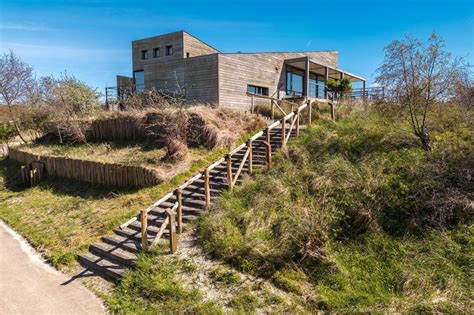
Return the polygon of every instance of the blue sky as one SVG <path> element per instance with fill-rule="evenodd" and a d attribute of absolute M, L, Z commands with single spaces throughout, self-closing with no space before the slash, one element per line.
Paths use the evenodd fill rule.
<path fill-rule="evenodd" d="M 185 30 L 224 52 L 327 50 L 339 50 L 340 67 L 350 72 L 366 77 L 369 83 L 373 83 L 374 71 L 383 60 L 383 49 L 390 41 L 402 38 L 406 33 L 425 40 L 434 30 L 446 40 L 447 49 L 456 55 L 463 56 L 474 65 L 474 0 L 440 0 L 396 1 L 389 0 L 369 1 L 360 0 L 318 1 L 299 1 L 295 0 L 277 1 L 172 1 L 150 0 L 133 1 L 79 0 L 42 1 L 0 0 L 0 52 L 6 52 L 11 49 L 35 68 L 37 75 L 59 74 L 65 70 L 102 91 L 105 86 L 115 85 L 115 74 L 131 75 L 131 41 L 137 39 L 180 30 Z"/>

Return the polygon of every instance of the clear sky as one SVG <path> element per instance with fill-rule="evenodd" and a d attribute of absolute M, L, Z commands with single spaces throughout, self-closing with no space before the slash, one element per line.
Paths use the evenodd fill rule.
<path fill-rule="evenodd" d="M 0 0 L 0 52 L 6 52 L 10 49 L 34 67 L 38 75 L 58 74 L 65 71 L 101 90 L 106 86 L 115 85 L 115 74 L 131 75 L 131 41 L 138 39 L 180 30 L 184 30 L 194 35 L 223 52 L 339 50 L 340 68 L 367 78 L 369 85 L 373 82 L 374 72 L 383 59 L 383 49 L 390 41 L 402 38 L 406 33 L 425 40 L 434 30 L 446 40 L 447 49 L 456 55 L 463 56 L 474 65 L 474 0 L 431 0 L 403 1 L 383 0 L 376 1 L 354 0 L 299 1 L 295 0 L 277 1 L 186 1 L 142 0 L 138 1 L 86 0 L 44 0 L 38 1 L 16 0 Z"/>

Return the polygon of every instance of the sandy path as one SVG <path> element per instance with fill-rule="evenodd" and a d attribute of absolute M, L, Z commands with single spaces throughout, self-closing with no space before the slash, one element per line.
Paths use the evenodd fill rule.
<path fill-rule="evenodd" d="M 91 292 L 75 281 L 67 282 L 70 278 L 62 274 L 44 262 L 41 258 L 25 240 L 0 220 L 0 314 L 104 314 L 104 308 L 100 300 Z"/>

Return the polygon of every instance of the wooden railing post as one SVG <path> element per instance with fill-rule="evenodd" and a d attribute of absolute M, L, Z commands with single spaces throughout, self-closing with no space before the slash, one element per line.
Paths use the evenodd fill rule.
<path fill-rule="evenodd" d="M 177 210 L 177 223 L 178 229 L 177 233 L 180 234 L 182 233 L 182 190 L 181 188 L 177 188 L 175 192 L 178 205 Z"/>
<path fill-rule="evenodd" d="M 296 125 L 295 127 L 296 131 L 296 136 L 299 136 L 300 128 L 300 112 L 298 108 L 295 111 L 296 118 L 295 116 L 296 121 L 295 123 Z"/>
<path fill-rule="evenodd" d="M 271 118 L 273 121 L 274 117 L 274 102 L 275 102 L 272 98 L 271 101 Z"/>
<path fill-rule="evenodd" d="M 232 168 L 232 164 L 231 155 L 229 154 L 227 154 L 225 160 L 226 158 L 227 164 L 227 178 L 229 186 L 229 190 L 233 191 L 233 185 Z"/>
<path fill-rule="evenodd" d="M 330 103 L 331 115 L 331 119 L 334 120 L 335 120 L 335 109 L 334 102 L 332 102 Z"/>
<path fill-rule="evenodd" d="M 171 210 L 167 211 L 168 216 L 169 220 L 170 242 L 170 252 L 174 254 L 177 250 L 177 245 L 176 226 L 176 219 L 174 211 Z"/>
<path fill-rule="evenodd" d="M 251 95 L 251 113 L 254 113 L 255 109 L 254 111 L 254 95 Z"/>
<path fill-rule="evenodd" d="M 311 126 L 312 122 L 312 104 L 310 100 L 308 100 L 308 126 Z"/>
<path fill-rule="evenodd" d="M 283 148 L 286 144 L 286 128 L 285 126 L 286 122 L 285 118 L 282 118 L 281 123 L 281 132 L 282 142 L 282 146 Z"/>
<path fill-rule="evenodd" d="M 210 183 L 209 168 L 206 168 L 204 172 L 204 186 L 205 194 L 206 210 L 209 210 L 210 208 Z"/>
<path fill-rule="evenodd" d="M 249 175 L 252 175 L 253 169 L 253 142 L 250 138 L 247 142 L 247 146 L 249 151 L 248 162 L 249 169 L 248 171 Z"/>
<path fill-rule="evenodd" d="M 270 139 L 270 130 L 268 127 L 265 134 L 266 136 L 265 146 L 266 144 L 266 157 L 267 169 L 270 170 L 272 166 L 272 149 Z"/>
<path fill-rule="evenodd" d="M 147 222 L 147 211 L 148 210 L 145 209 L 141 210 L 141 247 L 143 252 L 149 251 L 148 250 L 148 241 Z"/>

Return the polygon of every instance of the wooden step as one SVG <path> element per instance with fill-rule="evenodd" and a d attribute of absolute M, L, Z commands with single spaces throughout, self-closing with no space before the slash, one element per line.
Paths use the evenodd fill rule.
<path fill-rule="evenodd" d="M 133 230 L 135 229 L 124 227 L 126 228 L 119 229 L 115 229 L 114 232 L 115 233 L 120 236 L 136 241 L 141 241 L 141 230 L 139 231 Z M 154 235 L 150 234 L 148 234 L 148 241 L 150 245 L 154 239 Z M 168 238 L 169 228 L 167 227 L 164 231 L 163 236 L 161 237 Z"/>
<path fill-rule="evenodd" d="M 137 253 L 140 251 L 141 247 L 140 242 L 133 239 L 131 239 L 118 235 L 109 235 L 111 236 L 106 236 L 102 237 L 102 241 L 109 244 L 120 247 L 121 248 L 132 253 Z"/>
<path fill-rule="evenodd" d="M 89 252 L 90 253 L 82 253 L 77 256 L 79 263 L 86 268 L 92 269 L 106 278 L 113 281 L 118 281 L 123 275 L 127 268 L 120 264 L 111 261 L 105 258 L 101 257 Z"/>
<path fill-rule="evenodd" d="M 119 264 L 129 267 L 131 267 L 137 258 L 135 254 L 124 250 L 119 247 L 109 244 L 101 242 L 102 243 L 94 243 L 90 245 L 90 252 L 97 255 L 101 257 L 105 257 L 110 260 Z"/>

